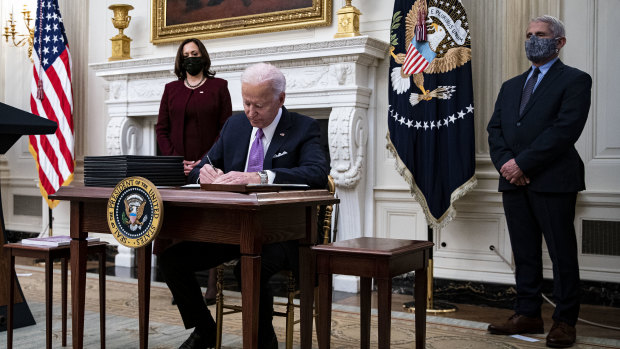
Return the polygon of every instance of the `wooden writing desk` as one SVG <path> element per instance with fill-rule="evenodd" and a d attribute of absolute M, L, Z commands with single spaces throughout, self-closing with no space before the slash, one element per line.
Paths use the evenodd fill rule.
<path fill-rule="evenodd" d="M 317 226 L 317 205 L 326 205 L 338 202 L 327 190 L 317 190 L 243 194 L 239 193 L 202 191 L 198 189 L 159 189 L 164 205 L 164 222 L 159 236 L 183 240 L 213 242 L 239 245 L 241 254 L 243 320 L 243 348 L 257 348 L 259 293 L 262 245 L 279 241 L 300 240 L 301 339 L 302 348 L 310 348 L 312 343 L 312 311 L 315 270 L 316 264 L 308 247 L 316 242 Z M 106 217 L 107 202 L 114 188 L 74 186 L 64 186 L 49 199 L 70 201 L 71 271 L 73 348 L 83 348 L 85 297 L 85 283 L 87 238 L 88 232 L 109 233 Z M 137 250 L 138 270 L 140 348 L 148 348 L 148 324 L 150 289 L 151 244 Z"/>

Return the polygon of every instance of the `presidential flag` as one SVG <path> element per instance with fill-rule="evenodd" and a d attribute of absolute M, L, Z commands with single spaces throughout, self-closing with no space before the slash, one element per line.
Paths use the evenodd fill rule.
<path fill-rule="evenodd" d="M 57 0 L 44 1 L 38 0 L 34 33 L 34 43 L 32 59 L 34 64 L 31 88 L 30 104 L 32 113 L 56 122 L 59 126 L 54 134 L 46 135 L 29 135 L 29 149 L 37 164 L 40 190 L 50 208 L 54 208 L 58 202 L 48 199 L 48 195 L 55 193 L 61 186 L 69 184 L 73 180 L 74 166 L 74 141 L 72 111 L 73 107 L 73 102 L 71 80 L 71 59 L 63 22 L 59 9 Z"/>
<path fill-rule="evenodd" d="M 471 61 L 471 40 L 468 20 L 462 3 L 458 0 L 396 0 L 391 24 L 390 75 L 387 147 L 395 156 L 397 169 L 410 186 L 411 192 L 422 207 L 429 225 L 436 228 L 444 226 L 452 219 L 455 213 L 453 203 L 475 187 L 474 112 Z"/>

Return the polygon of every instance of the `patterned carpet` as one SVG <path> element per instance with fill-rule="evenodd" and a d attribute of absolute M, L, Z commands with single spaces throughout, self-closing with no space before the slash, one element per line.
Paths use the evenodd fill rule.
<path fill-rule="evenodd" d="M 477 349 L 494 348 L 516 349 L 545 348 L 544 335 L 529 337 L 539 341 L 534 342 L 503 336 L 494 336 L 487 334 L 485 323 L 451 319 L 429 316 L 427 323 L 427 348 L 440 349 L 467 348 Z M 108 277 L 106 303 L 106 348 L 135 348 L 139 347 L 138 332 L 138 318 L 137 281 L 132 279 L 123 279 L 116 277 Z M 151 288 L 150 325 L 149 332 L 149 348 L 177 348 L 192 331 L 184 329 L 177 308 L 170 304 L 171 295 L 165 284 L 154 282 Z M 33 326 L 17 329 L 14 336 L 14 348 L 43 348 L 45 344 L 44 279 L 44 268 L 18 266 L 17 271 L 22 288 L 37 323 Z M 333 305 L 331 348 L 349 348 L 358 346 L 359 334 L 359 310 L 353 306 Z M 87 274 L 85 337 L 84 343 L 86 348 L 99 348 L 99 336 L 98 291 L 97 275 Z M 414 314 L 394 312 L 392 318 L 391 348 L 414 348 Z M 241 314 L 224 316 L 224 348 L 241 348 Z M 60 275 L 57 270 L 54 276 L 54 300 L 53 341 L 54 347 L 60 347 L 61 326 L 60 309 Z M 620 348 L 620 341 L 582 337 L 578 337 L 578 344 L 573 348 Z M 280 348 L 284 348 L 284 318 L 275 318 L 274 323 L 280 344 Z M 373 309 L 371 341 L 371 347 L 377 348 L 376 314 Z M 225 294 L 230 301 L 239 300 L 239 293 L 232 292 Z M 6 332 L 1 332 L 0 337 L 0 348 L 6 343 Z M 298 330 L 296 330 L 295 347 L 299 345 Z M 71 345 L 71 327 L 69 322 L 69 333 L 68 344 Z M 318 347 L 315 339 L 313 347 Z"/>

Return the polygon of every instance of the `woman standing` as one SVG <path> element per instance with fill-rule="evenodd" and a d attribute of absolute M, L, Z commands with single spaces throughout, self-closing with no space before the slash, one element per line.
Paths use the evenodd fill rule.
<path fill-rule="evenodd" d="M 157 141 L 162 155 L 184 156 L 184 171 L 186 176 L 209 150 L 217 138 L 223 125 L 232 112 L 231 100 L 227 85 L 227 81 L 214 77 L 215 73 L 210 70 L 211 61 L 205 47 L 199 39 L 191 38 L 182 42 L 178 49 L 175 62 L 175 73 L 179 80 L 166 84 L 160 107 L 158 121 L 156 125 Z"/>
<path fill-rule="evenodd" d="M 227 81 L 214 77 L 215 73 L 211 69 L 211 60 L 205 47 L 201 41 L 194 38 L 183 40 L 178 49 L 175 61 L 175 74 L 179 79 L 166 84 L 162 98 L 156 127 L 157 140 L 161 155 L 183 156 L 184 172 L 186 176 L 210 149 L 217 138 L 224 123 L 232 113 L 231 99 L 227 86 Z M 215 303 L 216 287 L 215 269 L 210 269 L 208 285 L 205 301 L 209 304 Z M 154 250 L 156 254 L 164 250 L 171 242 L 160 239 L 155 242 Z"/>

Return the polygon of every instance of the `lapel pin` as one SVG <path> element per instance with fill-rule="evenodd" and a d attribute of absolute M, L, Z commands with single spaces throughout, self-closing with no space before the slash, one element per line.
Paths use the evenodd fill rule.
<path fill-rule="evenodd" d="M 280 133 L 280 136 L 285 136 L 285 133 Z"/>

